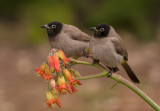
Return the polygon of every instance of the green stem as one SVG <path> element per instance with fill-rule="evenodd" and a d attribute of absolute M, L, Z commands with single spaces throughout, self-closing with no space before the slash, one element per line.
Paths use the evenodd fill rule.
<path fill-rule="evenodd" d="M 111 77 L 109 78 L 111 78 L 119 83 L 123 84 L 124 85 L 133 91 L 138 95 L 145 101 L 154 109 L 157 111 L 160 111 L 160 106 L 158 105 L 149 97 L 142 91 L 137 87 L 133 84 L 121 76 L 117 74 L 113 73 Z M 102 66 L 96 64 L 92 65 L 92 64 L 87 62 L 74 60 L 73 59 L 70 61 L 77 63 L 77 64 L 81 64 L 93 66 L 99 68 L 102 72 L 103 73 L 89 76 L 87 76 L 79 78 L 76 79 L 78 80 L 83 80 L 96 78 L 108 76 L 108 74 L 105 69 L 101 67 Z"/>
<path fill-rule="evenodd" d="M 106 73 L 101 73 L 103 74 L 99 74 L 88 76 L 77 78 L 75 79 L 79 80 L 83 80 L 96 78 L 102 77 L 106 76 Z"/>
<path fill-rule="evenodd" d="M 142 91 L 137 87 L 133 84 L 121 76 L 117 74 L 114 74 L 110 77 L 113 79 L 126 86 L 137 94 L 144 100 L 154 109 L 157 111 L 160 111 L 160 106 L 158 105 L 149 97 Z"/>
<path fill-rule="evenodd" d="M 104 67 L 103 67 L 98 64 L 94 64 L 87 62 L 77 60 L 71 59 L 70 61 L 74 63 L 79 64 L 87 65 L 96 67 L 102 71 L 102 72 L 106 71 Z"/>

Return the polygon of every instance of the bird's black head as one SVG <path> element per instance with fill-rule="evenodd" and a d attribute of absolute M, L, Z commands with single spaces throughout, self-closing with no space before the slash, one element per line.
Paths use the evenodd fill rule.
<path fill-rule="evenodd" d="M 110 29 L 110 26 L 106 24 L 102 23 L 104 24 L 100 24 L 95 27 L 91 27 L 90 29 L 94 31 L 94 37 L 102 38 L 103 37 L 107 37 L 109 33 Z"/>
<path fill-rule="evenodd" d="M 41 28 L 46 28 L 47 30 L 48 36 L 50 37 L 54 37 L 61 32 L 63 24 L 59 22 L 55 21 L 56 22 L 52 22 L 45 25 L 42 25 Z"/>

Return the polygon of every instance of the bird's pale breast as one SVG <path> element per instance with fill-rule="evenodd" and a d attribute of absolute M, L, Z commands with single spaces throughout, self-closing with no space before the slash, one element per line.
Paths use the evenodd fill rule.
<path fill-rule="evenodd" d="M 95 59 L 99 59 L 101 63 L 102 62 L 105 65 L 109 67 L 117 67 L 120 63 L 121 65 L 122 59 L 123 61 L 123 56 L 119 55 L 114 48 L 114 46 L 110 39 L 108 38 L 102 38 L 100 39 L 92 38 L 90 45 L 90 50 L 92 55 Z"/>

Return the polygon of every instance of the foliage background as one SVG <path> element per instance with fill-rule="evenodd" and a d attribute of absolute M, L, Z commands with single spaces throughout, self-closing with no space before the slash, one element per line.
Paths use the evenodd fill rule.
<path fill-rule="evenodd" d="M 46 58 L 50 50 L 50 48 L 45 30 L 41 29 L 40 26 L 52 21 L 60 21 L 67 24 L 72 24 L 78 27 L 88 34 L 92 35 L 88 28 L 96 25 L 100 23 L 106 23 L 112 25 L 123 38 L 129 53 L 129 63 L 137 74 L 142 83 L 138 86 L 159 104 L 160 104 L 160 90 L 159 86 L 160 82 L 160 50 L 159 52 L 160 44 L 160 0 L 80 0 L 71 0 L 69 1 L 63 0 L 1 0 L 0 5 L 0 69 L 1 73 L 0 82 L 0 111 L 27 111 L 31 110 L 47 111 L 45 103 L 45 94 L 46 86 L 43 80 L 36 77 L 34 69 L 38 67 Z M 91 80 L 83 81 L 83 85 L 78 88 L 79 92 L 72 96 L 68 95 L 61 97 L 63 106 L 62 110 L 57 108 L 55 110 L 62 111 L 74 110 L 81 111 L 99 110 L 104 111 L 108 110 L 117 111 L 127 111 L 125 110 L 133 111 L 137 110 L 146 111 L 146 110 L 151 111 L 152 109 L 142 100 L 136 95 L 120 84 L 112 90 L 110 88 L 115 82 L 106 78 L 100 78 Z M 90 67 L 86 67 L 79 65 L 75 68 L 81 72 L 83 76 L 98 73 L 99 71 Z M 127 78 L 127 77 L 123 69 L 117 73 L 121 74 Z"/>

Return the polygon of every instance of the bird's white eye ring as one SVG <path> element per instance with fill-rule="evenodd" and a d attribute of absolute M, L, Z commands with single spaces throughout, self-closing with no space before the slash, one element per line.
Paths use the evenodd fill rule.
<path fill-rule="evenodd" d="M 56 25 L 51 25 L 51 28 L 56 28 Z"/>
<path fill-rule="evenodd" d="M 105 29 L 104 28 L 100 28 L 100 32 L 103 32 Z"/>

